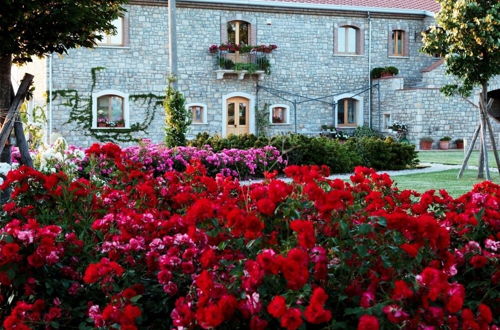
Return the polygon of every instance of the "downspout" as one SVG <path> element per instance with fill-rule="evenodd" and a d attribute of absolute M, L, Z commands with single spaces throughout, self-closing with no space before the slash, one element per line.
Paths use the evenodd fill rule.
<path fill-rule="evenodd" d="M 172 84 L 175 89 L 177 89 L 177 77 L 178 73 L 177 58 L 177 48 L 176 17 L 176 0 L 168 0 L 168 9 L 169 31 L 169 58 L 170 74 L 174 79 Z"/>
<path fill-rule="evenodd" d="M 53 124 L 52 120 L 53 110 L 53 59 L 53 55 L 51 52 L 49 55 L 49 87 L 48 114 L 48 131 L 47 142 L 49 145 L 52 143 L 51 134 L 52 136 Z"/>
<path fill-rule="evenodd" d="M 368 83 L 370 88 L 369 90 L 368 99 L 369 97 L 368 104 L 368 118 L 369 128 L 372 128 L 372 90 L 371 71 L 372 61 L 371 57 L 372 39 L 372 25 L 371 14 L 368 10 L 367 14 L 368 16 L 369 34 L 368 49 Z"/>

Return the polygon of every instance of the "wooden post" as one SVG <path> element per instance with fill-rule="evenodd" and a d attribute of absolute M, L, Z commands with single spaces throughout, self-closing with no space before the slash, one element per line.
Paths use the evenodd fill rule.
<path fill-rule="evenodd" d="M 17 93 L 14 98 L 8 110 L 7 114 L 0 132 L 0 155 L 4 149 L 8 139 L 11 133 L 15 123 L 15 119 L 17 118 L 17 113 L 20 105 L 21 105 L 27 94 L 30 86 L 33 80 L 34 76 L 29 74 L 25 74 Z"/>
<path fill-rule="evenodd" d="M 16 140 L 16 144 L 19 150 L 21 157 L 21 164 L 31 167 L 33 167 L 33 162 L 31 156 L 29 152 L 29 147 L 25 137 L 22 123 L 20 121 L 20 116 L 18 115 L 14 124 L 14 132 Z M 11 100 L 13 100 L 15 96 L 14 92 L 14 88 L 12 86 L 11 91 Z"/>
<path fill-rule="evenodd" d="M 467 164 L 469 160 L 473 150 L 473 148 L 475 144 L 478 137 L 480 131 L 481 125 L 478 125 L 478 126 L 475 131 L 472 139 L 470 145 L 469 145 L 461 168 L 457 177 L 459 179 L 462 177 L 464 172 L 467 167 Z"/>

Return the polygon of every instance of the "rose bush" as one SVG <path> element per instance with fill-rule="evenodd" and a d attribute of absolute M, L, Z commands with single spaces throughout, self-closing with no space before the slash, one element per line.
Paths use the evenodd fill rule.
<path fill-rule="evenodd" d="M 231 177 L 208 175 L 207 168 L 196 158 L 178 170 L 170 165 L 159 170 L 154 149 L 137 152 L 106 143 L 87 149 L 80 169 L 71 175 L 63 172 L 45 173 L 25 167 L 11 170 L 1 188 L 13 186 L 12 201 L 4 205 L 0 220 L 0 318 L 5 329 L 54 328 L 119 328 L 123 329 L 204 328 L 266 328 L 399 329 L 498 329 L 499 315 L 500 186 L 487 182 L 476 185 L 470 192 L 455 200 L 444 191 L 430 191 L 423 194 L 399 190 L 388 176 L 360 166 L 348 181 L 325 179 L 329 172 L 326 167 L 287 167 L 284 173 L 294 181 L 288 183 L 275 179 L 275 173 L 267 173 L 264 182 L 243 186 Z"/>

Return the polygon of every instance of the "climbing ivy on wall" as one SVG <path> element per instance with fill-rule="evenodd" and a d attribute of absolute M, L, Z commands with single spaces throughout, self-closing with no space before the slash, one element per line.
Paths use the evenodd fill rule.
<path fill-rule="evenodd" d="M 129 128 L 112 128 L 108 129 L 104 128 L 92 129 L 92 96 L 97 80 L 97 73 L 106 69 L 103 67 L 93 67 L 91 71 L 92 82 L 89 96 L 81 96 L 77 90 L 73 89 L 57 90 L 53 91 L 52 102 L 57 98 L 63 99 L 61 105 L 70 108 L 69 118 L 64 124 L 76 123 L 78 127 L 85 136 L 90 136 L 101 142 L 133 142 L 140 139 L 134 136 L 135 134 L 141 132 L 145 133 L 147 129 L 151 124 L 154 119 L 156 110 L 162 107 L 165 95 L 157 95 L 152 93 L 129 95 L 129 103 L 146 109 L 146 113 L 142 122 L 132 123 Z"/>

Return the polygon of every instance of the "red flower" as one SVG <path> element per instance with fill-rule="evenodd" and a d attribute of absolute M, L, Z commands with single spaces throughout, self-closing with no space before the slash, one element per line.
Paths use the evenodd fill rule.
<path fill-rule="evenodd" d="M 411 244 L 405 243 L 400 246 L 400 248 L 403 250 L 409 255 L 412 257 L 416 257 L 418 255 L 419 249 L 420 246 L 417 244 Z"/>
<path fill-rule="evenodd" d="M 488 262 L 488 259 L 485 257 L 481 255 L 476 255 L 471 258 L 469 262 L 475 268 L 481 268 L 485 266 Z"/>
<path fill-rule="evenodd" d="M 273 316 L 277 318 L 279 318 L 286 312 L 287 308 L 285 298 L 281 296 L 275 296 L 269 304 L 267 308 L 268 313 Z"/>
<path fill-rule="evenodd" d="M 124 270 L 118 263 L 110 261 L 106 258 L 102 258 L 100 262 L 93 264 L 89 265 L 86 270 L 83 278 L 84 282 L 91 284 L 91 283 L 95 283 L 99 281 L 106 283 L 110 281 L 112 276 L 120 276 L 123 274 Z"/>
<path fill-rule="evenodd" d="M 293 231 L 297 232 L 298 236 L 299 245 L 307 249 L 313 248 L 316 242 L 316 239 L 314 233 L 314 227 L 312 221 L 299 220 L 295 220 L 291 222 L 290 227 Z"/>
<path fill-rule="evenodd" d="M 376 317 L 369 315 L 364 315 L 360 317 L 357 329 L 360 330 L 378 330 L 379 328 L 379 321 Z"/>
<path fill-rule="evenodd" d="M 324 309 L 324 305 L 328 297 L 323 288 L 319 287 L 314 289 L 313 293 L 311 297 L 310 304 L 306 308 L 304 312 L 304 318 L 309 322 L 315 324 L 319 324 L 327 322 L 331 320 L 332 316 L 331 312 Z"/>
<path fill-rule="evenodd" d="M 478 307 L 478 317 L 479 321 L 485 323 L 490 324 L 492 321 L 493 323 L 493 318 L 491 310 L 488 306 L 484 304 L 480 304 Z"/>
<path fill-rule="evenodd" d="M 397 280 L 399 281 L 395 281 L 394 285 L 394 289 L 392 293 L 392 297 L 390 297 L 394 300 L 400 300 L 412 297 L 413 296 L 413 292 L 408 286 L 405 281 Z"/>
<path fill-rule="evenodd" d="M 300 310 L 296 308 L 289 308 L 281 318 L 281 320 L 280 325 L 284 328 L 288 329 L 289 330 L 294 330 L 300 327 L 303 323 Z"/>
<path fill-rule="evenodd" d="M 261 199 L 256 203 L 258 211 L 263 214 L 269 216 L 273 215 L 276 207 L 275 203 L 273 203 L 270 199 L 266 198 L 262 198 L 264 199 Z"/>

